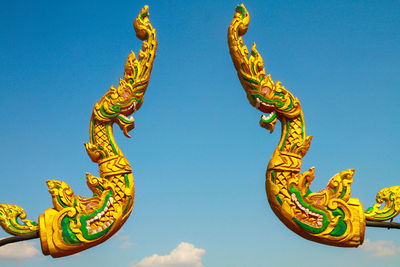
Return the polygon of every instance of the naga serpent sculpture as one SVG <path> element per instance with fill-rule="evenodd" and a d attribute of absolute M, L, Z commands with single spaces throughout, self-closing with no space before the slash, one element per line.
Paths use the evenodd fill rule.
<path fill-rule="evenodd" d="M 14 236 L 34 235 L 39 236 L 43 253 L 55 257 L 62 257 L 76 253 L 102 243 L 118 231 L 128 218 L 132 210 L 134 202 L 134 183 L 131 166 L 115 142 L 113 135 L 113 124 L 117 123 L 126 137 L 131 136 L 127 133 L 135 127 L 134 118 L 129 116 L 141 107 L 144 94 L 148 85 L 157 48 L 156 33 L 149 21 L 148 6 L 145 6 L 134 21 L 134 27 L 137 37 L 143 41 L 142 48 L 137 59 L 134 52 L 130 53 L 126 61 L 124 76 L 119 82 L 118 88 L 111 86 L 104 96 L 95 104 L 89 126 L 90 142 L 84 144 L 88 154 L 92 161 L 99 165 L 100 178 L 86 172 L 87 185 L 93 193 L 93 197 L 85 198 L 75 195 L 70 187 L 64 181 L 51 180 L 47 182 L 54 207 L 46 210 L 39 217 L 39 223 L 28 220 L 24 211 L 20 206 L 4 204 L 0 205 L 0 224 L 5 231 Z M 22 223 L 18 222 L 18 217 L 22 219 Z"/>
<path fill-rule="evenodd" d="M 253 44 L 250 54 L 241 37 L 247 32 L 250 18 L 246 9 L 243 4 L 236 7 L 235 13 L 228 30 L 228 42 L 230 54 L 240 81 L 245 91 L 250 104 L 260 111 L 269 115 L 262 115 L 259 125 L 273 133 L 277 119 L 281 121 L 282 128 L 280 141 L 271 158 L 266 171 L 266 192 L 270 206 L 279 219 L 290 229 L 304 238 L 313 241 L 333 246 L 348 247 L 356 247 L 363 243 L 366 225 L 378 227 L 391 226 L 391 223 L 380 222 L 391 219 L 400 213 L 400 186 L 395 186 L 381 190 L 377 195 L 376 199 L 378 203 L 364 211 L 359 200 L 355 198 L 350 198 L 354 169 L 343 171 L 332 177 L 325 188 L 316 193 L 311 192 L 309 188 L 314 178 L 314 167 L 300 174 L 302 159 L 309 149 L 312 137 L 306 135 L 304 118 L 300 103 L 279 81 L 273 82 L 270 75 L 266 75 L 263 60 Z M 386 203 L 382 208 L 382 202 Z"/>

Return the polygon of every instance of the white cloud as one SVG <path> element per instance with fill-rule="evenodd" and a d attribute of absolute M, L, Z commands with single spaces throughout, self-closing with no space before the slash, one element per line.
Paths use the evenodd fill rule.
<path fill-rule="evenodd" d="M 395 246 L 392 241 L 388 240 L 384 240 L 372 241 L 368 239 L 364 240 L 364 244 L 359 247 L 361 249 L 368 252 L 373 252 L 372 256 L 375 257 L 382 257 L 393 256 L 398 253 L 400 253 L 400 247 Z"/>
<path fill-rule="evenodd" d="M 118 239 L 123 242 L 121 244 L 119 247 L 119 248 L 124 249 L 132 246 L 133 244 L 130 240 L 130 236 L 128 235 L 123 235 L 121 236 L 122 235 L 118 236 Z"/>
<path fill-rule="evenodd" d="M 122 241 L 126 241 L 130 239 L 130 236 L 128 235 L 120 235 L 119 234 L 118 239 Z"/>
<path fill-rule="evenodd" d="M 200 248 L 197 248 L 192 244 L 184 242 L 181 242 L 177 247 L 170 252 L 170 254 L 161 256 L 157 254 L 144 258 L 136 264 L 132 265 L 132 267 L 204 267 L 202 263 L 202 257 L 206 251 Z"/>
<path fill-rule="evenodd" d="M 6 260 L 15 261 L 19 262 L 34 258 L 35 257 L 40 254 L 39 250 L 34 247 L 34 242 L 30 242 L 25 241 L 21 242 L 20 242 L 8 244 L 1 247 L 0 248 L 0 260 Z"/>
<path fill-rule="evenodd" d="M 132 242 L 128 241 L 125 241 L 118 247 L 122 249 L 128 248 L 132 246 Z"/>

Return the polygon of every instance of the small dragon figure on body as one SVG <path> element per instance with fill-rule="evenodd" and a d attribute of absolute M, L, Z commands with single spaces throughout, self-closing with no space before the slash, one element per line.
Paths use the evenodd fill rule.
<path fill-rule="evenodd" d="M 131 214 L 134 202 L 134 184 L 131 166 L 116 143 L 113 136 L 113 124 L 116 123 L 127 137 L 131 137 L 128 132 L 134 128 L 134 118 L 128 116 L 139 109 L 143 102 L 143 97 L 149 82 L 157 47 L 156 33 L 149 21 L 148 6 L 145 6 L 134 21 L 134 28 L 137 36 L 143 43 L 137 59 L 134 52 L 130 53 L 125 65 L 125 72 L 116 89 L 113 85 L 100 100 L 95 104 L 89 126 L 90 142 L 84 144 L 88 154 L 92 161 L 98 164 L 100 176 L 96 177 L 88 173 L 86 175 L 88 186 L 93 193 L 93 197 L 87 198 L 76 196 L 71 188 L 64 181 L 51 180 L 47 182 L 54 207 L 47 210 L 39 216 L 39 224 L 23 218 L 27 216 L 20 206 L 4 204 L 0 205 L 0 224 L 5 231 L 13 235 L 21 235 L 39 232 L 43 254 L 58 257 L 70 255 L 81 251 L 104 242 L 119 230 Z M 23 225 L 18 222 L 18 217 L 22 219 Z"/>

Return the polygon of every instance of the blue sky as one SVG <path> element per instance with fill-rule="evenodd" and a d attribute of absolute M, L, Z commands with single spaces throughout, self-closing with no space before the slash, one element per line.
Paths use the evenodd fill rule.
<path fill-rule="evenodd" d="M 258 126 L 260 112 L 251 107 L 239 82 L 229 55 L 226 35 L 237 1 L 179 1 L 32 1 L 3 3 L 0 12 L 0 96 L 2 100 L 0 115 L 2 119 L 0 167 L 1 173 L 0 202 L 20 205 L 27 211 L 28 217 L 35 220 L 47 208 L 52 206 L 45 180 L 60 179 L 68 183 L 77 195 L 90 196 L 85 181 L 85 172 L 97 173 L 97 166 L 90 161 L 82 144 L 88 140 L 89 119 L 94 105 L 111 85 L 117 85 L 130 50 L 137 53 L 142 45 L 133 32 L 132 21 L 146 3 L 150 8 L 150 19 L 157 32 L 159 45 L 150 83 L 141 109 L 135 114 L 136 126 L 129 140 L 115 127 L 117 142 L 133 166 L 136 189 L 136 200 L 132 215 L 118 234 L 107 242 L 75 256 L 58 259 L 37 255 L 25 261 L 0 259 L 0 266 L 108 266 L 133 266 L 152 254 L 167 255 L 174 249 L 189 251 L 197 258 L 191 266 L 243 267 L 248 266 L 320 266 L 356 266 L 397 266 L 400 259 L 400 231 L 366 228 L 370 249 L 347 249 L 325 246 L 305 240 L 285 228 L 268 206 L 264 188 L 265 170 L 270 157 L 279 139 L 279 130 L 271 134 Z M 320 190 L 336 172 L 351 168 L 357 169 L 351 195 L 360 199 L 365 208 L 374 204 L 375 195 L 382 188 L 400 184 L 398 168 L 400 96 L 400 30 L 399 1 L 245 1 L 251 20 L 249 30 L 244 38 L 248 47 L 255 41 L 273 80 L 280 80 L 302 103 L 308 134 L 315 136 L 303 164 L 303 171 L 316 165 L 316 177 L 311 187 L 314 192 Z M 41 249 L 36 239 L 25 247 Z M 380 257 L 374 254 L 380 247 L 385 253 Z"/>

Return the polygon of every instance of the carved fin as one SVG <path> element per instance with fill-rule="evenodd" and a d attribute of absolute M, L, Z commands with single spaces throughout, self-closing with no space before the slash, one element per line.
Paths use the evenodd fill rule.
<path fill-rule="evenodd" d="M 52 196 L 52 200 L 54 208 L 58 211 L 59 211 L 66 207 L 73 207 L 76 200 L 76 197 L 73 191 L 69 186 L 68 184 L 62 181 L 52 180 L 45 181 L 49 187 L 49 191 Z"/>
<path fill-rule="evenodd" d="M 94 176 L 89 173 L 86 173 L 87 183 L 88 186 L 93 193 L 94 194 L 98 196 L 101 196 L 103 192 L 106 187 L 109 187 L 109 183 L 106 179 L 99 177 Z"/>
<path fill-rule="evenodd" d="M 97 163 L 100 159 L 105 158 L 108 156 L 107 151 L 105 151 L 101 145 L 97 145 L 90 143 L 84 143 L 85 148 L 89 156 L 93 162 Z"/>
<path fill-rule="evenodd" d="M 334 199 L 332 198 L 337 198 L 341 199 L 346 202 L 349 200 L 351 193 L 351 184 L 353 181 L 353 175 L 355 171 L 354 169 L 350 169 L 341 172 L 332 177 L 328 183 L 326 189 L 328 192 L 330 196 L 329 198 Z"/>
<path fill-rule="evenodd" d="M 309 149 L 311 144 L 311 139 L 312 141 L 313 136 L 307 136 L 305 140 L 304 140 L 300 150 L 300 154 L 303 158 L 305 156 Z"/>

